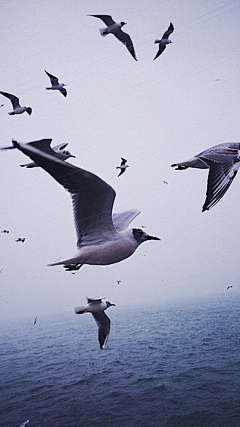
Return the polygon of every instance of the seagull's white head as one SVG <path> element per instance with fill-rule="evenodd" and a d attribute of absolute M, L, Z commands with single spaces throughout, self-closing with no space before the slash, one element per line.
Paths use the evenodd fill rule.
<path fill-rule="evenodd" d="M 133 228 L 132 231 L 133 236 L 136 241 L 138 244 L 139 245 L 144 242 L 148 240 L 161 240 L 160 238 L 153 236 L 149 235 L 141 229 L 139 229 Z"/>
<path fill-rule="evenodd" d="M 115 304 L 110 302 L 111 301 L 106 301 L 107 308 L 109 308 L 111 306 L 117 306 Z"/>

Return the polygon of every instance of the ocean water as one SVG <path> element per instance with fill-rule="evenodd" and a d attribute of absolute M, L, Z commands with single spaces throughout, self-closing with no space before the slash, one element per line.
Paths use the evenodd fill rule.
<path fill-rule="evenodd" d="M 24 320 L 6 325 L 1 324 L 0 369 L 0 426 L 9 427 L 17 426 L 26 419 L 30 419 L 29 427 L 78 427 L 121 427 L 137 426 L 142 427 L 240 427 L 240 336 L 239 332 L 240 310 L 240 295 L 227 295 L 171 304 L 157 305 L 152 308 L 137 308 L 121 310 L 117 307 L 109 308 L 108 313 L 112 321 L 112 327 L 107 347 L 101 351 L 98 346 L 96 325 L 91 315 L 76 316 L 73 311 L 63 315 L 39 316 L 37 323 L 34 327 L 32 321 Z"/>

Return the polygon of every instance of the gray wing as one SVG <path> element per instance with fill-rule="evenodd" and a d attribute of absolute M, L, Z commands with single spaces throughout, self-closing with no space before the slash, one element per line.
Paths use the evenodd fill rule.
<path fill-rule="evenodd" d="M 160 56 L 166 48 L 166 45 L 164 44 L 159 44 L 159 48 L 157 53 L 155 57 L 152 59 L 154 60 Z"/>
<path fill-rule="evenodd" d="M 172 23 L 171 22 L 168 28 L 165 32 L 162 37 L 162 39 L 167 39 L 172 32 L 174 31 L 174 27 Z"/>
<path fill-rule="evenodd" d="M 99 298 L 91 298 L 87 297 L 86 300 L 87 298 L 87 303 L 93 303 L 91 302 L 97 303 L 95 302 L 101 303 L 104 298 L 105 297 Z"/>
<path fill-rule="evenodd" d="M 118 177 L 123 174 L 126 170 L 126 167 L 125 169 L 121 169 L 118 175 Z"/>
<path fill-rule="evenodd" d="M 121 157 L 122 160 L 121 165 L 121 166 L 126 164 L 127 162 L 127 160 Z"/>
<path fill-rule="evenodd" d="M 113 25 L 115 22 L 110 15 L 87 15 L 90 16 L 95 17 L 100 19 L 108 26 Z"/>
<path fill-rule="evenodd" d="M 129 35 L 121 30 L 120 28 L 119 30 L 113 33 L 115 37 L 119 39 L 126 47 L 134 59 L 137 61 L 137 60 L 133 44 L 131 39 Z"/>
<path fill-rule="evenodd" d="M 0 91 L 0 95 L 1 94 L 9 99 L 10 99 L 10 100 L 12 104 L 14 109 L 18 107 L 20 107 L 19 100 L 19 98 L 11 94 L 4 92 Z"/>
<path fill-rule="evenodd" d="M 116 193 L 111 186 L 97 176 L 83 169 L 79 168 L 57 158 L 57 157 L 35 147 L 39 141 L 26 144 L 21 144 L 17 142 L 13 141 L 14 146 L 28 156 L 48 173 L 71 194 L 73 204 L 73 208 L 78 245 L 90 243 L 94 240 L 101 242 L 104 236 L 108 233 L 111 235 L 117 233 L 112 221 L 112 209 Z M 44 141 L 48 141 L 45 145 L 52 151 L 49 146 L 50 139 Z"/>
<path fill-rule="evenodd" d="M 98 311 L 100 312 L 96 312 L 92 313 L 93 316 L 97 324 L 98 328 L 98 338 L 101 350 L 102 349 L 103 349 L 104 344 L 106 344 L 109 336 L 110 330 L 110 324 L 111 324 L 110 320 L 106 314 L 105 315 L 104 311 Z"/>
<path fill-rule="evenodd" d="M 19 427 L 25 427 L 27 423 L 28 424 L 30 421 L 31 420 L 27 420 L 25 421 L 22 423 L 21 423 Z"/>
<path fill-rule="evenodd" d="M 58 85 L 59 83 L 58 78 L 49 73 L 45 70 L 44 70 L 46 74 L 47 74 L 51 81 L 52 86 Z"/>
<path fill-rule="evenodd" d="M 64 88 L 62 88 L 58 90 L 63 94 L 64 97 L 68 96 L 67 95 L 67 90 Z"/>
<path fill-rule="evenodd" d="M 218 162 L 204 158 L 203 157 L 203 161 L 208 165 L 210 169 L 209 171 L 207 189 L 205 202 L 202 208 L 203 212 L 212 208 L 224 195 L 228 189 L 236 175 L 240 165 L 239 160 L 236 164 L 234 159 L 225 160 L 225 162 Z"/>
<path fill-rule="evenodd" d="M 139 210 L 132 209 L 134 210 L 130 210 L 123 212 L 113 214 L 113 223 L 117 231 L 122 231 L 126 229 L 127 229 L 128 225 L 142 212 Z"/>

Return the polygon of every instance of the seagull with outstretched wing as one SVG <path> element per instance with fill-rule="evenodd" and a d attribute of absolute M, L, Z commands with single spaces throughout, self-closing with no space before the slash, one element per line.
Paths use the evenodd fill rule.
<path fill-rule="evenodd" d="M 184 170 L 190 167 L 190 168 L 209 169 L 207 189 L 205 202 L 202 208 L 202 212 L 211 209 L 224 195 L 230 186 L 238 171 L 240 164 L 240 143 L 236 142 L 231 143 L 225 143 L 214 146 L 183 162 L 172 164 L 171 166 L 176 168 L 176 170 Z"/>
<path fill-rule="evenodd" d="M 27 112 L 30 116 L 32 113 L 32 108 L 30 107 L 25 107 L 27 106 L 22 107 L 19 102 L 19 98 L 14 95 L 1 91 L 0 90 L 0 94 L 8 98 L 11 102 L 13 107 L 13 111 L 12 111 L 7 114 L 12 115 L 21 114 L 25 112 Z"/>
<path fill-rule="evenodd" d="M 65 98 L 67 95 L 67 90 L 63 87 L 67 85 L 63 83 L 59 83 L 58 78 L 54 76 L 45 70 L 44 70 L 46 74 L 47 74 L 50 79 L 52 87 L 47 87 L 46 90 L 59 90 L 63 95 Z"/>
<path fill-rule="evenodd" d="M 127 23 L 123 22 L 118 23 L 114 21 L 110 15 L 87 15 L 90 16 L 95 17 L 100 19 L 105 23 L 107 27 L 103 29 L 99 29 L 100 33 L 103 37 L 109 34 L 113 34 L 119 41 L 125 45 L 127 49 L 135 60 L 137 61 L 137 60 L 133 44 L 129 34 L 123 32 L 121 28 Z"/>
<path fill-rule="evenodd" d="M 129 167 L 129 165 L 126 165 L 127 161 L 127 160 L 121 157 L 122 160 L 120 166 L 116 167 L 116 169 L 120 169 L 120 173 L 119 173 L 118 177 L 123 174 L 126 170 L 127 167 Z"/>
<path fill-rule="evenodd" d="M 174 27 L 172 23 L 170 23 L 170 24 L 167 31 L 163 34 L 162 39 L 158 40 L 158 39 L 154 41 L 155 44 L 159 44 L 159 48 L 157 53 L 155 57 L 152 59 L 154 60 L 160 56 L 166 48 L 167 45 L 173 42 L 170 40 L 169 39 L 170 34 L 174 31 Z"/>
<path fill-rule="evenodd" d="M 87 298 L 87 305 L 85 306 L 78 307 L 74 309 L 76 314 L 83 314 L 87 312 L 92 314 L 97 324 L 98 328 L 98 338 L 100 346 L 100 349 L 103 349 L 104 345 L 106 345 L 109 336 L 110 330 L 110 325 L 111 323 L 109 318 L 104 311 L 111 306 L 115 306 L 116 305 L 108 301 L 105 302 L 101 301 L 105 298 Z"/>

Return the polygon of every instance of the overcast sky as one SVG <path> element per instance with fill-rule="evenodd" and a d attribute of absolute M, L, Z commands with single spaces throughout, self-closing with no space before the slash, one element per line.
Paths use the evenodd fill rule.
<path fill-rule="evenodd" d="M 105 296 L 121 309 L 124 305 L 157 303 L 166 299 L 187 297 L 225 292 L 228 285 L 234 285 L 228 292 L 239 292 L 240 188 L 240 175 L 236 178 L 223 199 L 209 212 L 200 212 L 205 199 L 208 170 L 175 171 L 170 165 L 188 158 L 216 144 L 239 141 L 240 58 L 239 54 L 240 36 L 240 4 L 238 0 L 181 0 L 102 1 L 80 0 L 0 0 L 0 90 L 14 94 L 20 98 L 20 104 L 33 107 L 32 115 L 8 116 L 12 104 L 8 99 L 0 97 L 4 107 L 0 108 L 0 146 L 10 145 L 13 138 L 23 143 L 43 138 L 53 138 L 52 146 L 68 141 L 70 151 L 77 157 L 70 162 L 100 176 L 116 190 L 115 212 L 135 208 L 143 212 L 131 224 L 136 227 L 145 226 L 147 232 L 161 238 L 160 242 L 155 241 L 142 244 L 133 256 L 122 262 L 111 266 L 85 266 L 75 274 L 65 272 L 62 266 L 46 267 L 57 258 L 75 253 L 76 241 L 70 195 L 42 169 L 23 169 L 18 165 L 29 162 L 28 158 L 16 150 L 1 152 L 0 229 L 10 230 L 9 234 L 0 233 L 1 256 L 0 267 L 0 319 L 5 321 L 9 316 L 42 315 L 50 312 L 73 311 L 74 306 L 83 304 L 86 296 Z M 101 37 L 99 31 L 104 25 L 99 19 L 85 16 L 89 14 L 109 14 L 117 21 L 126 21 L 124 31 L 128 32 L 133 40 L 138 62 L 133 59 L 125 47 L 114 36 Z M 157 60 L 153 61 L 157 48 L 153 40 L 161 37 L 172 21 L 175 29 L 170 38 L 173 42 Z M 49 81 L 45 69 L 67 85 L 68 97 L 64 98 L 59 92 L 46 91 Z M 117 168 L 121 156 L 127 159 L 130 166 L 119 179 Z M 26 237 L 25 243 L 15 243 L 15 237 Z"/>

